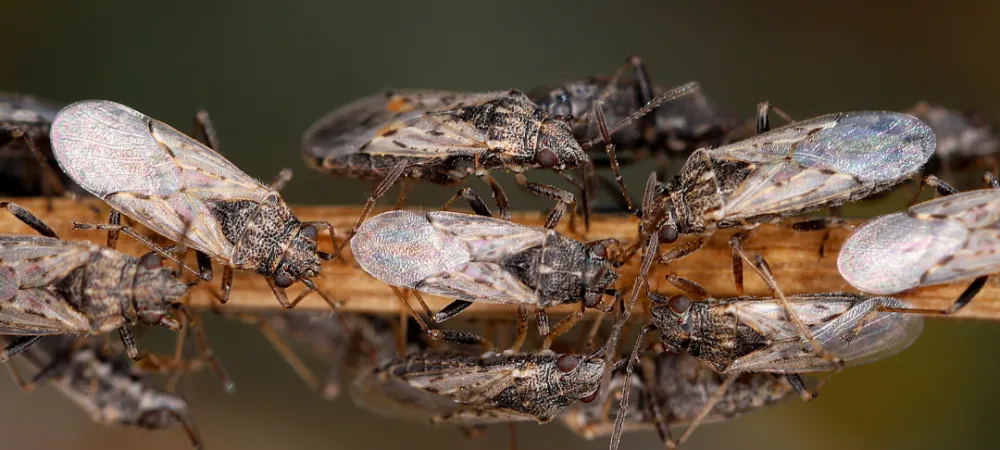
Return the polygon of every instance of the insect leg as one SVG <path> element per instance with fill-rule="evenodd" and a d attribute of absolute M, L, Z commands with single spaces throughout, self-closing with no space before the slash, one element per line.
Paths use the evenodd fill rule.
<path fill-rule="evenodd" d="M 308 288 L 303 291 L 293 300 L 288 304 L 287 308 L 293 308 L 310 293 L 315 292 L 320 295 L 323 300 L 335 311 L 339 313 L 342 308 L 342 303 L 331 298 L 325 291 L 321 289 L 309 278 L 304 278 L 300 280 Z M 344 323 L 345 327 L 349 327 L 345 321 Z"/>
<path fill-rule="evenodd" d="M 549 319 L 543 308 L 539 308 L 535 310 L 537 327 L 538 327 L 540 336 L 545 336 L 549 335 L 550 331 Z"/>
<path fill-rule="evenodd" d="M 441 310 L 433 315 L 432 318 L 436 323 L 441 323 L 450 319 L 459 314 L 469 307 L 473 305 L 473 302 L 459 299 L 457 299 L 447 305 Z"/>
<path fill-rule="evenodd" d="M 527 335 L 528 323 L 528 310 L 526 305 L 519 304 L 517 308 L 517 317 L 516 321 L 517 331 L 516 338 L 509 349 L 515 352 L 520 352 Z"/>
<path fill-rule="evenodd" d="M 469 345 L 481 345 L 491 351 L 494 347 L 492 342 L 475 334 L 471 333 L 454 330 L 430 329 L 425 322 L 412 308 L 406 300 L 401 291 L 396 286 L 390 286 L 405 309 L 409 312 L 424 333 L 432 339 L 447 342 Z M 429 314 L 429 310 L 421 297 L 420 301 L 422 305 Z"/>
<path fill-rule="evenodd" d="M 198 430 L 190 416 L 190 415 L 183 411 L 171 411 L 172 414 L 178 421 L 184 429 L 194 450 L 203 450 L 203 444 Z"/>
<path fill-rule="evenodd" d="M 611 167 L 615 175 L 615 180 L 623 195 L 630 211 L 634 209 L 630 196 L 625 186 L 617 158 L 614 145 L 611 141 L 610 133 L 607 127 L 604 113 L 600 102 L 597 102 L 594 109 L 596 121 L 598 125 L 601 136 L 605 143 L 605 150 L 609 159 Z"/>
<path fill-rule="evenodd" d="M 43 336 L 18 336 L 10 341 L 0 354 L 0 363 L 8 360 L 12 357 L 24 351 L 42 339 Z"/>
<path fill-rule="evenodd" d="M 654 325 L 646 325 L 640 331 L 638 337 L 630 355 L 628 361 L 621 394 L 621 398 L 618 411 L 611 436 L 610 445 L 611 450 L 616 450 L 620 443 L 621 434 L 625 419 L 628 407 L 631 387 L 630 379 L 634 371 L 634 363 L 638 360 L 646 334 L 655 329 Z M 610 364 L 605 370 L 611 370 Z M 609 355 L 609 358 L 613 359 L 614 355 Z M 602 379 L 602 387 L 604 384 Z"/>
<path fill-rule="evenodd" d="M 609 130 L 609 134 L 613 134 L 629 126 L 634 122 L 657 108 L 661 104 L 698 91 L 701 88 L 697 82 L 690 82 L 667 91 L 657 96 L 641 108 L 637 110 L 628 117 L 621 121 Z M 588 149 L 603 141 L 603 137 L 599 136 L 585 143 L 580 144 L 584 149 Z"/>
<path fill-rule="evenodd" d="M 1000 189 L 1000 180 L 998 180 L 996 175 L 988 171 L 984 173 L 983 178 L 984 183 L 990 188 L 996 189 Z"/>
<path fill-rule="evenodd" d="M 786 374 L 782 376 L 802 399 L 807 402 L 817 397 L 819 393 L 811 391 L 807 388 L 801 376 L 797 374 Z"/>
<path fill-rule="evenodd" d="M 492 217 L 492 214 L 482 198 L 473 190 L 467 187 L 463 187 L 445 203 L 441 211 L 446 211 L 460 198 L 464 198 L 477 215 L 487 217 Z"/>
<path fill-rule="evenodd" d="M 136 360 L 141 356 L 135 343 L 134 338 L 131 332 L 126 326 L 118 327 L 119 334 L 127 354 L 131 359 Z"/>
<path fill-rule="evenodd" d="M 55 232 L 43 222 L 27 210 L 15 203 L 11 202 L 0 202 L 0 206 L 8 211 L 18 219 L 30 227 L 43 236 L 54 238 L 58 238 Z"/>
<path fill-rule="evenodd" d="M 764 101 L 757 104 L 756 127 L 756 134 L 761 134 L 770 130 L 770 120 L 769 116 L 770 112 L 773 112 L 790 124 L 795 121 L 789 115 L 779 108 L 774 106 L 769 101 Z"/>
<path fill-rule="evenodd" d="M 281 191 L 293 177 L 293 171 L 289 168 L 284 168 L 278 172 L 272 180 L 270 186 L 273 190 L 277 191 Z"/>
<path fill-rule="evenodd" d="M 702 301 L 708 298 L 709 296 L 706 290 L 700 285 L 692 280 L 687 279 L 673 274 L 666 274 L 666 280 L 667 282 L 684 292 L 694 297 L 697 301 Z"/>
<path fill-rule="evenodd" d="M 952 304 L 949 308 L 941 310 L 933 309 L 903 308 L 895 308 L 880 306 L 877 311 L 886 312 L 911 313 L 930 315 L 948 315 L 956 313 L 974 299 L 985 285 L 990 275 L 977 277 L 960 295 Z"/>
<path fill-rule="evenodd" d="M 253 323 L 272 346 L 293 369 L 300 378 L 310 389 L 315 391 L 319 390 L 319 382 L 315 375 L 308 368 L 304 363 L 273 328 L 263 320 L 246 314 L 237 315 L 243 320 Z"/>
<path fill-rule="evenodd" d="M 580 308 L 561 320 L 553 327 L 552 332 L 547 335 L 543 342 L 543 349 L 549 349 L 556 338 L 568 331 L 583 319 L 585 314 L 585 307 L 581 301 Z"/>
<path fill-rule="evenodd" d="M 194 134 L 191 136 L 199 140 L 213 150 L 221 154 L 220 145 L 217 132 L 206 110 L 198 110 L 194 118 Z"/>
<path fill-rule="evenodd" d="M 208 340 L 200 320 L 197 316 L 193 315 L 185 308 L 181 308 L 182 314 L 187 317 L 190 323 L 190 327 L 195 339 L 195 343 L 199 348 L 199 358 L 206 361 L 210 364 L 217 379 L 227 393 L 233 392 L 235 385 L 222 364 L 215 355 L 212 347 Z"/>
<path fill-rule="evenodd" d="M 378 199 L 385 195 L 392 186 L 396 183 L 400 176 L 404 173 L 405 169 L 411 165 L 409 161 L 404 160 L 392 168 L 387 175 L 376 188 L 366 202 L 361 214 L 347 236 L 335 250 L 331 258 L 336 258 L 346 246 L 357 232 L 357 230 L 374 207 Z"/>
<path fill-rule="evenodd" d="M 510 212 L 509 203 L 505 193 L 499 183 L 494 179 L 490 173 L 486 171 L 483 171 L 477 176 L 491 188 L 493 196 L 498 208 L 500 216 L 503 220 L 510 221 Z"/>
<path fill-rule="evenodd" d="M 666 250 L 661 257 L 659 262 L 662 264 L 668 264 L 684 257 L 696 251 L 704 246 L 707 241 L 706 237 L 700 237 L 695 240 L 683 243 Z M 656 239 L 655 235 L 651 238 Z"/>
<path fill-rule="evenodd" d="M 786 313 L 786 315 L 796 326 L 799 330 L 800 336 L 808 341 L 817 355 L 833 363 L 838 367 L 844 367 L 844 361 L 840 358 L 826 351 L 822 345 L 817 341 L 812 333 L 791 306 L 778 285 L 772 272 L 765 259 L 760 255 L 756 255 L 753 261 L 750 260 L 748 255 L 739 247 L 735 248 L 745 260 L 751 263 L 751 266 L 768 286 L 774 295 L 779 301 Z"/>
<path fill-rule="evenodd" d="M 162 256 L 177 264 L 184 269 L 198 276 L 202 281 L 211 281 L 211 273 L 206 274 L 193 269 L 175 256 L 155 243 L 147 237 L 140 234 L 128 226 L 117 224 L 94 224 L 77 222 L 74 220 L 72 229 L 103 231 L 119 231 L 129 236 Z M 109 232 L 109 241 L 111 240 Z"/>
<path fill-rule="evenodd" d="M 672 447 L 668 442 L 668 448 L 675 448 L 683 444 L 693 433 L 698 426 L 712 410 L 715 406 L 722 398 L 725 393 L 738 376 L 738 374 L 728 374 L 699 413 Z"/>
<path fill-rule="evenodd" d="M 935 188 L 939 195 L 944 196 L 955 194 L 960 191 L 934 175 L 930 175 L 925 178 L 925 184 L 934 188 Z"/>
<path fill-rule="evenodd" d="M 565 190 L 549 185 L 538 183 L 528 181 L 526 177 L 521 173 L 517 173 L 515 177 L 519 185 L 528 191 L 535 195 L 558 201 L 556 205 L 545 222 L 545 228 L 554 228 L 567 210 L 571 212 L 570 221 L 570 229 L 575 231 L 576 200 L 573 194 Z"/>

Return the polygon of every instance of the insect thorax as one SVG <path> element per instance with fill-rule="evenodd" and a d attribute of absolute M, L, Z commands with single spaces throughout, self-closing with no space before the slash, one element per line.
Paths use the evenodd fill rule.
<path fill-rule="evenodd" d="M 274 274 L 282 263 L 290 242 L 298 234 L 301 224 L 275 191 L 260 202 L 249 200 L 242 200 L 219 201 L 211 203 L 212 213 L 217 219 L 224 235 L 234 246 L 229 262 L 235 268 L 252 271 L 266 276 Z M 316 258 L 315 252 L 309 256 L 310 261 Z"/>
<path fill-rule="evenodd" d="M 134 262 L 120 255 L 113 257 L 96 257 L 92 254 L 90 262 L 67 273 L 57 280 L 52 286 L 59 296 L 87 317 L 92 333 L 110 332 L 134 318 L 133 300 L 131 287 L 136 267 Z M 101 256 L 107 256 L 107 252 L 101 252 Z"/>
<path fill-rule="evenodd" d="M 518 93 L 514 95 L 503 96 L 495 100 L 478 105 L 461 108 L 456 112 L 456 119 L 470 122 L 485 133 L 488 150 L 480 156 L 481 163 L 486 169 L 513 168 L 536 165 L 536 154 L 539 149 L 539 135 L 548 116 L 524 95 Z"/>
<path fill-rule="evenodd" d="M 702 302 L 692 305 L 689 319 L 692 332 L 690 343 L 687 349 L 688 353 L 707 363 L 717 371 L 724 372 L 734 360 L 764 348 L 770 345 L 769 338 L 747 325 L 739 322 L 728 306 L 730 302 Z"/>
<path fill-rule="evenodd" d="M 502 261 L 502 265 L 517 277 L 520 282 L 539 293 L 537 299 L 540 307 L 547 307 L 565 303 L 575 303 L 581 301 L 588 290 L 588 282 L 583 274 L 594 271 L 585 266 L 590 262 L 586 250 L 582 244 L 554 233 L 547 236 L 545 245 L 528 249 L 509 256 Z"/>

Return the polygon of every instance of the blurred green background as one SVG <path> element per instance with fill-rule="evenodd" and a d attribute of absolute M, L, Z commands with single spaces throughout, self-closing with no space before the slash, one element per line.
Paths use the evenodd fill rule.
<path fill-rule="evenodd" d="M 171 2 L 7 0 L 2 8 L 0 89 L 26 92 L 63 102 L 96 97 L 118 101 L 188 131 L 195 109 L 210 110 L 221 137 L 223 153 L 250 174 L 268 180 L 284 165 L 295 169 L 295 177 L 284 194 L 290 203 L 361 203 L 372 185 L 330 178 L 304 169 L 299 156 L 300 134 L 321 115 L 353 99 L 382 89 L 411 87 L 459 90 L 525 89 L 571 77 L 613 72 L 630 52 L 643 56 L 654 79 L 665 84 L 699 80 L 707 94 L 725 109 L 751 116 L 758 101 L 768 98 L 797 118 L 858 109 L 905 109 L 924 98 L 958 109 L 975 108 L 995 120 L 1000 113 L 999 2 L 660 2 L 534 1 L 474 2 L 175 1 Z M 995 431 L 1000 397 L 999 324 L 967 321 L 934 321 L 914 348 L 895 358 L 842 373 L 810 405 L 794 401 L 700 430 L 686 448 L 779 449 L 883 449 L 998 448 Z M 382 419 L 352 407 L 348 398 L 326 403 L 305 388 L 253 328 L 209 320 L 211 337 L 237 383 L 237 393 L 226 397 L 205 373 L 185 387 L 209 449 L 507 448 L 504 427 L 471 441 L 456 432 Z M 187 445 L 180 429 L 157 433 L 101 428 L 52 389 L 23 394 L 9 381 L 0 380 L 0 449 L 182 449 Z M 559 426 L 518 425 L 521 449 L 606 448 L 607 441 L 584 442 Z M 415 203 L 440 204 L 451 190 L 424 187 L 411 196 Z M 622 448 L 659 448 L 654 432 L 626 436 Z M 512 203 L 520 207 L 548 206 L 511 189 Z M 629 172 L 634 192 L 639 190 L 650 168 L 636 167 Z M 549 180 L 545 174 L 530 174 L 532 179 Z"/>

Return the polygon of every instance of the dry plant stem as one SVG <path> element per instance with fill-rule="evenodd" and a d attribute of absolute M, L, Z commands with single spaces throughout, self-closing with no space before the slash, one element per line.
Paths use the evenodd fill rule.
<path fill-rule="evenodd" d="M 841 228 L 830 229 L 823 258 L 819 251 L 825 232 L 796 232 L 787 225 L 763 225 L 744 243 L 744 250 L 764 255 L 786 294 L 817 292 L 857 292 L 838 275 L 836 256 L 849 231 Z M 732 272 L 732 252 L 728 241 L 733 232 L 721 231 L 708 239 L 704 248 L 667 266 L 654 264 L 649 277 L 650 289 L 666 294 L 681 293 L 666 282 L 664 276 L 670 273 L 696 281 L 717 299 L 736 296 Z M 388 286 L 371 277 L 355 265 L 349 251 L 344 252 L 347 263 L 334 260 L 323 264 L 323 273 L 313 280 L 333 298 L 344 302 L 343 311 L 388 314 L 399 314 L 401 306 Z M 93 206 L 103 208 L 102 217 L 107 217 L 108 206 L 94 200 L 55 199 L 53 211 L 47 212 L 46 198 L 19 198 L 16 202 L 35 213 L 65 239 L 90 241 L 104 246 L 105 233 L 71 230 L 73 218 L 82 221 L 94 220 Z M 264 277 L 248 272 L 236 272 L 231 299 L 224 308 L 281 309 Z M 924 309 L 946 309 L 968 286 L 967 282 L 918 289 L 895 296 Z M 594 215 L 587 239 L 616 238 L 629 245 L 636 236 L 637 220 L 628 215 Z M 993 277 L 969 305 L 950 318 L 972 318 L 1000 320 L 1000 283 Z M 361 207 L 292 207 L 293 212 L 304 221 L 327 220 L 341 232 L 351 229 L 361 211 Z M 463 314 L 465 316 L 516 318 L 516 307 L 508 305 L 475 304 Z M 201 283 L 192 289 L 190 304 L 192 308 L 207 308 L 217 299 L 212 290 L 219 290 L 218 280 Z M 0 230 L 6 233 L 29 234 L 35 233 L 11 215 L 0 215 Z M 118 250 L 138 257 L 149 250 L 130 238 L 124 237 L 119 241 Z M 539 212 L 514 213 L 512 220 L 523 224 L 542 225 L 547 217 Z M 770 295 L 767 287 L 756 277 L 745 277 L 746 295 Z M 295 309 L 329 310 L 329 306 L 318 296 L 307 296 Z M 620 269 L 622 280 L 634 281 L 640 260 L 637 256 Z M 455 299 L 424 295 L 431 310 L 439 310 Z M 551 308 L 546 311 L 556 315 L 570 314 L 580 306 L 574 304 Z M 168 241 L 138 226 L 137 231 L 153 238 L 158 244 L 169 245 Z M 295 286 L 288 291 L 294 297 L 303 287 Z M 850 220 L 849 225 L 859 225 L 860 220 Z M 558 230 L 565 233 L 567 228 L 561 225 Z M 662 245 L 661 252 L 671 246 Z"/>

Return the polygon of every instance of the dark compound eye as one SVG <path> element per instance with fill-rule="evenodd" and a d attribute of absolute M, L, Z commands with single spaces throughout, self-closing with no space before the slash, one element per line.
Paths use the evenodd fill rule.
<path fill-rule="evenodd" d="M 594 401 L 597 397 L 599 390 L 598 390 L 587 396 L 580 399 L 579 401 L 583 403 L 590 403 Z"/>
<path fill-rule="evenodd" d="M 287 288 L 291 286 L 294 282 L 291 276 L 286 273 L 281 273 L 275 277 L 275 285 L 280 288 Z"/>
<path fill-rule="evenodd" d="M 678 314 L 684 313 L 690 308 L 691 304 L 691 300 L 687 297 L 682 295 L 672 297 L 669 301 L 669 306 L 672 311 Z"/>
<path fill-rule="evenodd" d="M 536 159 L 537 163 L 543 168 L 551 168 L 555 167 L 559 164 L 559 160 L 557 155 L 551 150 L 547 149 L 543 149 L 537 153 Z"/>
<path fill-rule="evenodd" d="M 318 233 L 317 229 L 313 226 L 309 225 L 302 228 L 299 235 L 311 240 L 315 241 L 318 237 Z"/>
<path fill-rule="evenodd" d="M 556 366 L 560 371 L 564 373 L 568 373 L 574 370 L 580 365 L 581 359 L 579 356 L 571 355 L 563 355 L 558 358 L 556 362 Z"/>
<path fill-rule="evenodd" d="M 156 311 L 144 311 L 139 313 L 139 317 L 142 322 L 148 325 L 158 325 L 164 317 L 164 313 Z"/>
<path fill-rule="evenodd" d="M 666 243 L 672 243 L 678 239 L 678 231 L 673 227 L 669 226 L 665 226 L 660 229 L 659 236 L 660 241 Z"/>
<path fill-rule="evenodd" d="M 608 254 L 607 248 L 604 244 L 600 243 L 595 243 L 591 245 L 591 249 L 595 255 L 601 258 L 607 258 Z"/>
<path fill-rule="evenodd" d="M 143 268 L 151 270 L 157 269 L 162 267 L 162 258 L 158 254 L 154 253 L 148 253 L 140 258 L 140 264 Z"/>
<path fill-rule="evenodd" d="M 593 292 L 586 294 L 584 301 L 584 305 L 588 308 L 597 308 L 600 304 L 603 296 L 599 293 L 595 293 Z"/>

